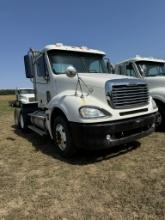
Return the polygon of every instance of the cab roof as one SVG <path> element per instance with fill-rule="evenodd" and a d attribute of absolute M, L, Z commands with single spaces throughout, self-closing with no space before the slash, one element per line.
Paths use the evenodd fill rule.
<path fill-rule="evenodd" d="M 106 54 L 102 51 L 93 49 L 90 49 L 84 46 L 78 47 L 80 46 L 72 46 L 64 45 L 61 43 L 55 43 L 57 44 L 48 45 L 43 48 L 42 51 L 43 52 L 51 50 L 59 50 L 68 51 L 79 52 L 92 53 L 97 54 L 104 55 Z"/>
<path fill-rule="evenodd" d="M 151 57 L 143 57 L 138 55 L 133 58 L 128 59 L 118 63 L 119 64 L 131 61 L 147 61 L 160 62 L 165 63 L 165 60 L 161 59 L 159 59 Z"/>
<path fill-rule="evenodd" d="M 17 87 L 16 90 L 35 90 L 32 88 L 21 88 Z"/>

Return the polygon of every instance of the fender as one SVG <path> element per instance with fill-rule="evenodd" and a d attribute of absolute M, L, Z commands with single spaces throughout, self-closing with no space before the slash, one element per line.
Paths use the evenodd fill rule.
<path fill-rule="evenodd" d="M 85 123 L 87 122 L 88 123 L 96 121 L 97 119 L 86 120 L 81 117 L 80 118 L 79 109 L 80 107 L 88 105 L 96 106 L 100 106 L 109 112 L 112 109 L 104 102 L 102 102 L 94 96 L 90 95 L 88 96 L 87 97 L 85 93 L 83 98 L 82 96 L 81 98 L 81 94 L 75 95 L 75 91 L 67 91 L 67 95 L 63 92 L 53 98 L 49 103 L 47 107 L 49 111 L 50 119 L 54 108 L 57 108 L 63 112 L 68 121 L 73 122 Z M 100 120 L 103 121 L 103 119 Z"/>
<path fill-rule="evenodd" d="M 149 90 L 150 92 L 150 94 L 153 98 L 154 99 L 161 101 L 163 103 L 165 103 L 165 88 L 161 87 L 157 88 L 151 89 Z"/>
<path fill-rule="evenodd" d="M 53 137 L 52 134 L 52 121 L 55 108 L 58 114 L 62 114 L 66 117 L 67 121 L 72 122 L 77 122 L 81 123 L 86 122 L 88 123 L 97 121 L 97 119 L 84 119 L 80 116 L 79 112 L 79 108 L 86 105 L 91 105 L 91 103 L 96 106 L 100 106 L 102 104 L 97 102 L 99 101 L 95 98 L 91 96 L 84 96 L 83 99 L 79 93 L 76 97 L 74 94 L 75 91 L 68 91 L 67 95 L 63 93 L 61 93 L 53 98 L 49 103 L 47 107 L 48 107 L 47 113 L 49 116 L 49 120 L 47 120 L 47 125 L 51 138 Z"/>

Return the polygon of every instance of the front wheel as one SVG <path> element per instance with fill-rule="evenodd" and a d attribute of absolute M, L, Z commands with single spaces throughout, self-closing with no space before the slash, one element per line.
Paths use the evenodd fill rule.
<path fill-rule="evenodd" d="M 72 157 L 75 152 L 75 147 L 73 145 L 71 135 L 69 129 L 68 124 L 65 118 L 61 116 L 59 116 L 54 119 L 53 128 L 53 137 L 55 144 L 56 147 L 60 155 L 67 158 L 68 157 Z"/>

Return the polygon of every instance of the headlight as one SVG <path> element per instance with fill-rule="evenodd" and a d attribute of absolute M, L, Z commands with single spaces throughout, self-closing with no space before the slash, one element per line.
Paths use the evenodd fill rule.
<path fill-rule="evenodd" d="M 157 107 L 156 103 L 152 97 L 152 105 L 153 109 L 157 109 Z"/>
<path fill-rule="evenodd" d="M 91 119 L 89 118 L 99 118 L 104 117 L 111 116 L 111 114 L 103 109 L 101 109 L 96 107 L 90 106 L 83 106 L 85 107 L 81 107 L 79 110 L 80 114 L 83 118 Z"/>

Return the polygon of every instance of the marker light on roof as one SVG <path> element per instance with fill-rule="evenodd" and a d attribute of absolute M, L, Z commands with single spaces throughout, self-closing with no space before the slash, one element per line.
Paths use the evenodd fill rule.
<path fill-rule="evenodd" d="M 88 48 L 86 46 L 82 46 L 81 49 L 87 50 Z"/>
<path fill-rule="evenodd" d="M 55 45 L 60 47 L 64 45 L 61 43 L 55 43 L 57 44 Z"/>

